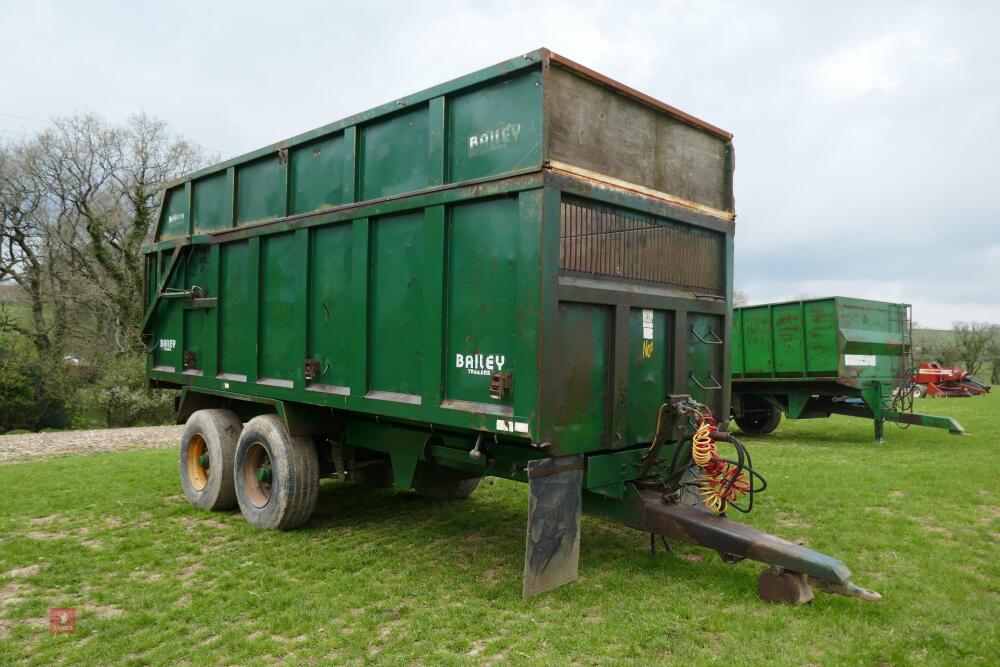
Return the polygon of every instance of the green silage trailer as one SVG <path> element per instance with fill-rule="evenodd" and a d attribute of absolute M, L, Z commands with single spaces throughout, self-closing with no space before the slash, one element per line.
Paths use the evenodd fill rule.
<path fill-rule="evenodd" d="M 954 434 L 964 434 L 962 427 L 952 418 L 914 413 L 913 408 L 915 389 L 913 378 L 911 309 L 910 305 L 843 297 L 830 297 L 734 308 L 733 316 L 732 379 L 732 413 L 737 424 L 744 433 L 761 435 L 775 431 L 783 414 L 791 419 L 825 418 L 837 413 L 873 420 L 876 442 L 882 442 L 885 422 L 943 428 Z"/>
<path fill-rule="evenodd" d="M 532 595 L 576 578 L 582 512 L 717 550 L 728 563 L 750 558 L 769 564 L 758 591 L 764 599 L 801 602 L 812 597 L 810 584 L 845 595 L 878 597 L 854 585 L 844 563 L 707 511 L 698 494 L 703 474 L 691 467 L 695 432 L 729 447 L 709 415 L 728 416 L 734 218 L 732 190 L 733 152 L 730 134 L 543 48 L 189 175 L 166 188 L 154 242 L 146 248 L 145 336 L 150 386 L 180 390 L 177 422 L 187 424 L 178 459 L 181 481 L 190 503 L 209 510 L 239 506 L 250 523 L 265 528 L 293 529 L 310 518 L 321 477 L 330 475 L 370 487 L 390 484 L 438 499 L 463 499 L 486 474 L 529 483 L 529 502 L 523 592 Z M 732 437 L 741 463 L 732 476 L 755 480 L 743 447 Z M 711 459 L 717 472 L 730 465 Z"/>

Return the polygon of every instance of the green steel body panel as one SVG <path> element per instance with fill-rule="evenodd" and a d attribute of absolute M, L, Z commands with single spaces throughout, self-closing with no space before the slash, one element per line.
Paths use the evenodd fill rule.
<path fill-rule="evenodd" d="M 220 308 L 219 367 L 221 375 L 245 379 L 257 376 L 256 349 L 244 344 L 248 333 L 256 336 L 258 311 L 257 302 L 259 283 L 251 269 L 259 263 L 259 243 L 254 240 L 245 240 L 220 246 L 221 250 L 222 283 L 218 292 Z M 169 332 L 169 327 L 163 328 Z"/>
<path fill-rule="evenodd" d="M 390 196 L 424 188 L 431 184 L 428 126 L 429 108 L 422 106 L 364 125 L 360 131 L 359 146 L 360 156 L 359 182 L 360 200 L 367 200 Z"/>
<path fill-rule="evenodd" d="M 422 342 L 419 335 L 423 328 L 423 308 L 422 291 L 426 277 L 424 270 L 425 244 L 423 236 L 423 216 L 421 212 L 379 218 L 372 223 L 369 296 L 370 320 L 378 325 L 369 330 L 369 376 L 367 384 L 370 391 L 405 394 L 419 404 L 421 390 Z"/>
<path fill-rule="evenodd" d="M 669 324 L 672 313 L 663 310 L 643 309 L 631 309 L 629 316 L 629 339 L 643 342 L 631 346 L 629 357 L 629 382 L 626 394 L 629 400 L 627 407 L 628 412 L 626 440 L 632 442 L 652 442 L 656 429 L 656 420 L 648 417 L 656 414 L 662 403 L 662 397 L 670 393 L 673 386 L 673 376 L 671 370 L 671 341 L 673 334 Z M 646 333 L 644 324 L 652 321 L 652 332 Z"/>
<path fill-rule="evenodd" d="M 453 406 L 464 402 L 482 404 L 482 408 L 507 416 L 513 416 L 513 397 L 509 395 L 485 402 L 482 390 L 483 378 L 495 370 L 514 373 L 515 377 L 520 377 L 515 351 L 517 336 L 516 286 L 517 282 L 517 227 L 509 223 L 518 217 L 518 202 L 511 197 L 457 205 L 451 209 L 447 239 L 448 275 L 445 369 L 445 399 Z"/>
<path fill-rule="evenodd" d="M 583 453 L 597 457 L 620 451 L 625 459 L 595 466 L 587 484 L 620 497 L 622 482 L 637 476 L 634 462 L 654 436 L 658 408 L 669 394 L 690 393 L 723 416 L 730 410 L 728 376 L 733 227 L 730 135 L 549 53 L 538 51 L 209 168 L 168 186 L 154 242 L 147 246 L 149 377 L 153 385 L 295 409 L 408 431 L 414 438 L 364 446 L 417 462 L 428 433 L 450 434 L 468 450 L 479 433 L 491 434 L 490 448 L 522 447 L 527 458 Z M 213 307 L 192 308 L 181 299 L 160 299 L 158 290 L 177 247 L 181 255 L 166 287 L 185 291 L 197 286 Z M 626 162 L 649 141 L 655 174 L 640 179 Z M 493 372 L 510 373 L 511 385 L 497 398 L 489 392 Z M 569 103 L 592 106 L 593 115 L 565 112 Z M 640 115 L 650 124 L 643 127 L 616 124 Z M 592 154 L 594 145 L 605 145 L 607 156 Z"/>
<path fill-rule="evenodd" d="M 317 228 L 312 238 L 310 265 L 316 267 L 309 282 L 308 348 L 320 369 L 314 385 L 327 390 L 347 391 L 351 383 L 350 367 L 354 351 L 351 338 L 345 334 L 350 330 L 353 311 L 358 308 L 356 302 L 360 297 L 353 289 L 352 261 L 353 251 L 352 225 L 343 224 Z"/>
<path fill-rule="evenodd" d="M 259 159 L 248 164 L 236 171 L 236 224 L 240 225 L 262 220 L 274 219 L 285 214 L 286 206 L 286 189 L 283 185 L 286 177 L 286 164 L 276 155 Z M 200 229 L 197 216 L 194 223 L 196 231 L 209 231 Z M 220 193 L 220 199 L 225 199 L 225 193 Z M 200 186 L 194 188 L 197 194 Z"/>

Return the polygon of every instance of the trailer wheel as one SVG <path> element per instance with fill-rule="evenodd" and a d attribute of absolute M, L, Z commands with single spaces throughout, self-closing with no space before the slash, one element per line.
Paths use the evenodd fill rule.
<path fill-rule="evenodd" d="M 420 481 L 419 476 L 414 480 L 413 487 L 418 494 L 428 498 L 443 500 L 456 500 L 468 498 L 479 485 L 481 478 L 461 479 L 457 480 L 428 482 Z"/>
<path fill-rule="evenodd" d="M 273 413 L 252 418 L 244 427 L 236 450 L 234 475 L 236 494 L 241 511 L 249 523 L 260 528 L 286 530 L 300 526 L 308 520 L 316 505 L 319 483 L 319 464 L 315 445 L 309 437 L 290 437 L 282 421 Z"/>
<path fill-rule="evenodd" d="M 207 409 L 194 412 L 187 421 L 181 442 L 179 457 L 179 467 L 180 477 L 185 496 L 193 506 L 212 511 L 228 510 L 237 506 L 233 475 L 235 454 L 242 423 L 235 413 L 221 409 Z"/>
<path fill-rule="evenodd" d="M 781 420 L 781 412 L 772 405 L 765 404 L 758 407 L 756 405 L 752 412 L 734 417 L 736 422 L 742 432 L 751 435 L 765 435 L 774 431 L 778 426 Z"/>

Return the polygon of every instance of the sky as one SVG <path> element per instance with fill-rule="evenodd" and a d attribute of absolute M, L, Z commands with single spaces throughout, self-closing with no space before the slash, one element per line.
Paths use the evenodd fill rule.
<path fill-rule="evenodd" d="M 283 2 L 62 2 L 0 0 L 0 41 L 6 54 L 0 72 L 0 138 L 16 140 L 44 128 L 48 118 L 91 111 L 115 123 L 140 110 L 166 120 L 174 131 L 226 159 L 543 46 L 734 133 L 736 156 L 736 286 L 754 303 L 835 295 L 913 303 L 915 320 L 924 327 L 947 328 L 955 321 L 1000 321 L 1000 14 L 999 2 L 626 2 L 461 1 L 387 3 Z"/>

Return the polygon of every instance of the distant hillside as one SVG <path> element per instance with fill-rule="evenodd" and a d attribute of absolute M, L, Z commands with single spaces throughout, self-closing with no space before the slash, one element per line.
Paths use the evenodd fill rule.
<path fill-rule="evenodd" d="M 27 296 L 24 291 L 19 285 L 13 284 L 0 284 L 0 303 L 22 303 L 27 300 Z"/>

